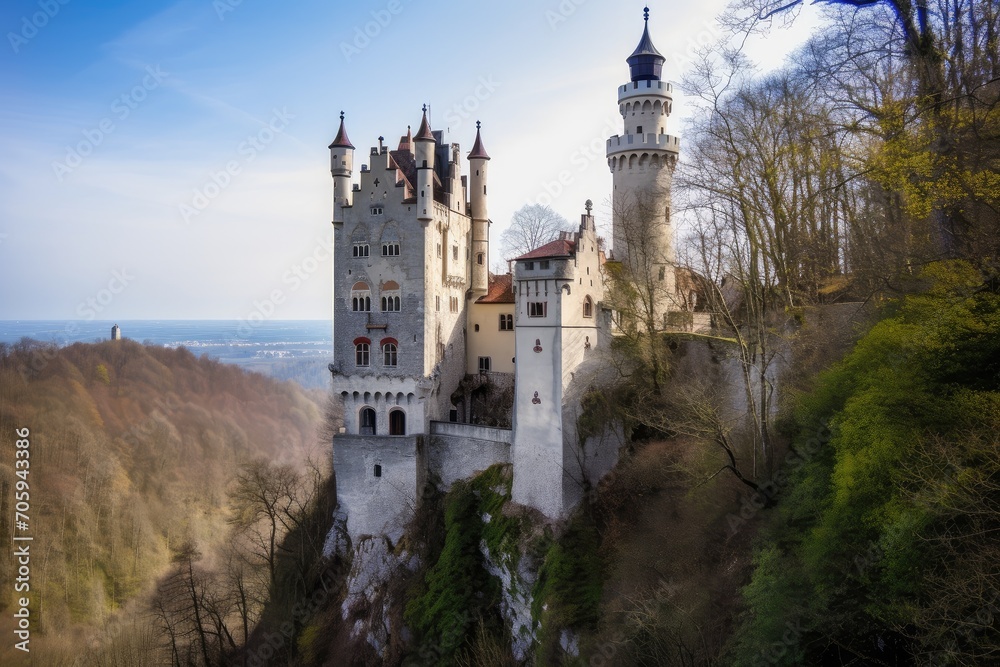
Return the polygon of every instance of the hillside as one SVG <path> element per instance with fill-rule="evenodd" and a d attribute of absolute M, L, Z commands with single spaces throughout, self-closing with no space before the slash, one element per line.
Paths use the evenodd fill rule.
<path fill-rule="evenodd" d="M 31 645 L 34 664 L 58 665 L 79 656 L 80 643 L 103 625 L 147 607 L 135 604 L 138 596 L 152 591 L 156 582 L 186 550 L 195 549 L 205 568 L 220 559 L 223 542 L 236 543 L 233 533 L 241 518 L 232 512 L 237 474 L 245 478 L 255 464 L 298 481 L 308 456 L 316 454 L 322 412 L 319 393 L 312 396 L 291 382 L 279 382 L 191 354 L 188 350 L 147 347 L 125 340 L 56 348 L 28 341 L 0 348 L 0 430 L 3 434 L 0 479 L 3 517 L 13 516 L 15 428 L 30 430 L 30 487 L 31 581 Z M 12 637 L 14 561 L 0 559 L 1 634 Z M 23 657 L 6 641 L 0 651 L 0 663 Z M 1 529 L 4 543 L 11 544 L 11 522 L 5 521 Z"/>

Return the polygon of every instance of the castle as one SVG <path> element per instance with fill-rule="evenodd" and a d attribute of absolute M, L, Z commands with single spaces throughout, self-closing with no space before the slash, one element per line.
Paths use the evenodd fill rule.
<path fill-rule="evenodd" d="M 665 324 L 677 306 L 670 208 L 670 184 L 679 149 L 678 139 L 664 132 L 672 101 L 671 85 L 660 78 L 664 58 L 649 40 L 647 7 L 641 42 L 627 59 L 631 80 L 617 89 L 624 132 L 607 139 L 607 158 L 613 177 L 613 251 L 607 257 L 600 244 L 588 200 L 578 228 L 515 259 L 512 274 L 489 274 L 488 156 L 479 122 L 465 175 L 459 144 L 445 144 L 441 130 L 432 130 L 425 109 L 416 134 L 408 129 L 393 149 L 380 137 L 354 183 L 354 147 L 348 137 L 344 114 L 330 150 L 333 181 L 334 268 L 334 318 L 333 391 L 343 402 L 343 429 L 333 440 L 338 501 L 351 537 L 386 535 L 395 541 L 429 483 L 442 489 L 497 462 L 513 464 L 513 501 L 534 508 L 553 520 L 564 517 L 581 501 L 585 487 L 596 483 L 616 462 L 620 441 L 610 432 L 580 434 L 576 427 L 583 399 L 607 366 L 600 361 L 613 333 L 612 314 L 605 301 L 607 261 L 616 261 L 656 283 L 656 318 Z"/>

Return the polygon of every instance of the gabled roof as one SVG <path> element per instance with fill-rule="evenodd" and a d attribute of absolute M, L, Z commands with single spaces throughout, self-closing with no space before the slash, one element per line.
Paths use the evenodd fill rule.
<path fill-rule="evenodd" d="M 512 288 L 512 275 L 509 273 L 497 276 L 490 274 L 489 286 L 487 294 L 477 299 L 475 303 L 494 304 L 511 304 L 515 303 L 515 297 Z"/>
<path fill-rule="evenodd" d="M 389 151 L 390 158 L 403 177 L 403 179 L 411 189 L 416 189 L 417 185 L 417 165 L 413 153 L 408 150 L 396 150 L 394 151 Z M 441 180 L 436 171 L 433 171 L 433 182 L 436 190 L 442 186 Z"/>
<path fill-rule="evenodd" d="M 574 254 L 576 246 L 575 241 L 566 239 L 557 239 L 516 258 L 515 261 L 542 258 L 568 257 Z"/>

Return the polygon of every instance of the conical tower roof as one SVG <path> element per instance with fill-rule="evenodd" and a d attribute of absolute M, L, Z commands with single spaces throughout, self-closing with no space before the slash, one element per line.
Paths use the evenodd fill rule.
<path fill-rule="evenodd" d="M 335 138 L 329 147 L 330 149 L 337 147 L 353 149 L 355 148 L 349 139 L 346 131 L 344 119 L 344 112 L 341 110 L 340 117 L 340 123 L 339 130 Z"/>
<path fill-rule="evenodd" d="M 644 28 L 642 36 L 635 50 L 627 59 L 631 73 L 631 78 L 633 82 L 644 80 L 660 80 L 662 66 L 666 58 L 660 54 L 653 44 L 649 35 L 648 29 L 649 7 L 644 7 Z"/>
<path fill-rule="evenodd" d="M 477 133 L 473 148 L 468 156 L 469 160 L 478 158 L 489 160 L 490 156 L 486 152 L 482 142 L 480 131 L 480 123 L 478 120 L 476 124 L 477 129 Z"/>

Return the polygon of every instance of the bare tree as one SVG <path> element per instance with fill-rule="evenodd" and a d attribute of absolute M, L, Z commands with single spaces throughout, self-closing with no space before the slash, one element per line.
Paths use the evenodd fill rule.
<path fill-rule="evenodd" d="M 501 246 L 504 257 L 510 259 L 526 253 L 555 239 L 561 231 L 568 231 L 572 229 L 570 223 L 549 206 L 538 204 L 527 204 L 519 209 L 513 214 L 510 226 L 501 235 Z"/>

